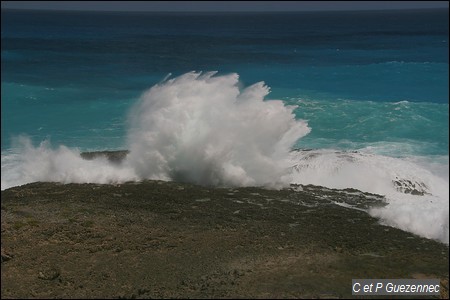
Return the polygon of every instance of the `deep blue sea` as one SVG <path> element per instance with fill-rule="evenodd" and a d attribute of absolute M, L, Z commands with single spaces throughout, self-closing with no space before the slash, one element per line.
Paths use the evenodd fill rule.
<path fill-rule="evenodd" d="M 390 203 L 387 208 L 369 211 L 387 224 L 448 243 L 449 226 L 448 207 L 449 97 L 449 10 L 432 10 L 270 13 L 157 13 L 67 12 L 1 10 L 1 121 L 2 189 L 33 181 L 94 182 L 102 183 L 146 179 L 183 180 L 201 184 L 242 186 L 278 183 L 309 183 L 334 188 L 352 188 L 385 195 Z M 103 162 L 90 166 L 71 155 L 84 151 L 130 149 L 128 162 L 119 167 Z M 410 189 L 420 190 L 421 196 L 409 194 Z M 310 151 L 290 152 L 293 148 Z M 295 165 L 295 171 L 285 171 Z"/>

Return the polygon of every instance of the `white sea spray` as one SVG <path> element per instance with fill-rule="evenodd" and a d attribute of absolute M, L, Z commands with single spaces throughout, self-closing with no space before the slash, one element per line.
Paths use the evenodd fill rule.
<path fill-rule="evenodd" d="M 293 112 L 296 106 L 285 106 L 281 100 L 266 100 L 270 90 L 264 83 L 260 82 L 246 88 L 242 88 L 237 74 L 219 75 L 212 73 L 191 72 L 175 78 L 165 80 L 145 92 L 129 113 L 129 128 L 126 147 L 130 152 L 121 163 L 114 163 L 100 157 L 90 160 L 81 159 L 79 150 L 60 145 L 54 149 L 47 140 L 34 147 L 29 138 L 18 137 L 12 151 L 2 153 L 1 189 L 38 181 L 46 181 L 68 183 L 116 183 L 149 179 L 174 180 L 214 186 L 262 186 L 279 189 L 292 183 L 318 185 L 337 189 L 352 188 L 385 196 L 388 203 L 386 207 L 369 209 L 369 213 L 385 224 L 448 243 L 449 235 L 448 156 L 443 156 L 437 161 L 419 157 L 392 157 L 377 153 L 370 147 L 356 151 L 329 150 L 291 151 L 292 147 L 311 130 L 305 121 L 296 119 Z"/>
<path fill-rule="evenodd" d="M 380 219 L 382 223 L 408 231 L 429 238 L 439 240 L 447 244 L 449 243 L 449 185 L 448 176 L 440 176 L 440 174 L 448 174 L 448 158 L 447 163 L 436 165 L 431 163 L 426 164 L 424 159 L 396 158 L 365 152 L 363 148 L 359 151 L 343 151 L 323 149 L 308 151 L 293 151 L 291 155 L 294 166 L 293 171 L 293 182 L 297 183 L 318 185 L 338 189 L 352 188 L 367 192 L 385 196 L 388 205 L 381 208 L 373 208 L 368 211 L 371 215 Z M 442 172 L 442 168 L 446 168 L 447 172 Z M 421 164 L 415 162 L 420 160 Z"/>
<path fill-rule="evenodd" d="M 295 142 L 300 138 L 309 133 L 310 129 L 304 121 L 296 120 L 293 112 L 294 106 L 285 106 L 281 100 L 263 101 L 269 92 L 269 88 L 261 82 L 240 90 L 237 73 L 215 77 L 213 72 L 204 74 L 191 72 L 153 87 L 142 96 L 139 102 L 133 109 L 130 115 L 132 127 L 128 136 L 130 153 L 127 157 L 127 162 L 141 178 L 162 179 L 192 182 L 199 184 L 221 186 L 285 186 L 290 183 L 289 173 L 290 161 L 288 155 Z"/>

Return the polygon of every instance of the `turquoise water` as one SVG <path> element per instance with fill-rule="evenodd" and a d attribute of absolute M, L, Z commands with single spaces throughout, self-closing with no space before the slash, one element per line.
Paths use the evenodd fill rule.
<path fill-rule="evenodd" d="M 285 102 L 298 104 L 299 106 L 296 110 L 296 117 L 307 120 L 313 130 L 309 135 L 301 139 L 298 144 L 302 147 L 321 148 L 330 148 L 352 150 L 371 147 L 379 153 L 390 155 L 398 157 L 412 155 L 448 155 L 448 126 L 443 125 L 448 121 L 448 105 L 432 103 L 402 101 L 398 102 L 383 102 L 340 100 L 331 101 L 293 100 Z"/>
<path fill-rule="evenodd" d="M 11 137 L 26 133 L 36 143 L 49 138 L 54 145 L 62 144 L 87 150 L 98 149 L 115 149 L 124 147 L 127 127 L 127 112 L 143 92 L 170 74 L 177 76 L 190 71 L 217 71 L 221 74 L 239 73 L 243 87 L 262 80 L 272 89 L 266 99 L 283 99 L 286 103 L 303 104 L 296 111 L 297 117 L 308 119 L 313 130 L 299 145 L 306 148 L 325 147 L 359 147 L 366 143 L 410 143 L 419 154 L 448 154 L 448 12 L 439 10 L 409 11 L 270 14 L 190 14 L 98 13 L 10 11 L 2 10 L 2 151 L 11 148 Z M 390 104 L 407 101 L 409 105 Z"/>

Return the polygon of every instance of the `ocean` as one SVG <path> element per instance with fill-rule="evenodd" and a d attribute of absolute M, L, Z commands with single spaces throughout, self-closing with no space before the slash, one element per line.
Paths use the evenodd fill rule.
<path fill-rule="evenodd" d="M 1 29 L 1 189 L 38 181 L 116 183 L 132 180 L 155 179 L 182 181 L 215 186 L 264 186 L 278 188 L 296 184 L 312 184 L 328 188 L 353 189 L 385 196 L 388 206 L 367 210 L 383 223 L 449 244 L 449 32 L 448 10 L 423 10 L 267 13 L 142 13 L 1 10 Z M 126 160 L 119 164 L 100 158 L 89 161 L 79 158 L 80 151 L 130 150 Z"/>

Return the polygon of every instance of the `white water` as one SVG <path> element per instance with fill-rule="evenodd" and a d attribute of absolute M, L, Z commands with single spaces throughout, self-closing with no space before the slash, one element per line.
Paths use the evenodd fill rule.
<path fill-rule="evenodd" d="M 81 158 L 79 149 L 71 149 L 65 146 L 60 146 L 56 149 L 52 149 L 48 141 L 42 142 L 38 147 L 34 147 L 28 137 L 19 137 L 15 142 L 15 153 L 5 154 L 2 153 L 1 160 L 1 189 L 3 190 L 10 187 L 17 186 L 32 182 L 43 181 L 69 183 L 116 183 L 134 180 L 139 180 L 134 171 L 126 166 L 111 164 L 106 158 L 100 157 L 93 160 L 85 160 Z"/>
<path fill-rule="evenodd" d="M 305 121 L 295 120 L 293 111 L 296 107 L 286 107 L 281 100 L 263 101 L 269 90 L 261 81 L 240 91 L 239 86 L 238 75 L 214 76 L 214 73 L 201 74 L 192 72 L 153 87 L 144 94 L 131 113 L 132 128 L 128 137 L 129 151 L 128 162 L 141 178 L 161 179 L 183 181 L 209 185 L 246 186 L 258 185 L 273 186 L 287 185 L 290 165 L 288 154 L 297 140 L 310 132 Z"/>
<path fill-rule="evenodd" d="M 447 244 L 449 243 L 449 186 L 448 175 L 443 175 L 443 167 L 447 170 L 444 174 L 448 174 L 448 159 L 446 165 L 435 165 L 431 163 L 426 164 L 422 158 L 420 166 L 411 159 L 396 158 L 368 153 L 363 150 L 356 152 L 346 152 L 329 150 L 295 151 L 291 154 L 294 167 L 293 182 L 298 183 L 319 185 L 339 189 L 352 188 L 367 192 L 386 196 L 388 205 L 382 208 L 373 208 L 369 212 L 372 216 L 380 218 L 384 224 L 399 228 L 429 238 L 439 240 Z M 412 189 L 424 195 L 415 195 L 411 194 Z M 402 183 L 399 187 L 395 182 Z"/>
<path fill-rule="evenodd" d="M 164 81 L 145 92 L 129 114 L 130 127 L 127 140 L 128 157 L 120 164 L 114 164 L 102 157 L 89 161 L 81 159 L 79 150 L 60 146 L 53 150 L 47 141 L 34 148 L 28 138 L 18 138 L 14 150 L 2 154 L 2 168 L 1 189 L 38 181 L 68 182 L 114 183 L 150 179 L 185 181 L 204 185 L 227 186 L 263 186 L 279 188 L 294 183 L 319 185 L 334 188 L 354 188 L 362 191 L 385 195 L 389 203 L 385 208 L 373 209 L 369 212 L 386 224 L 449 244 L 449 204 L 448 187 L 448 162 L 436 164 L 421 158 L 400 159 L 371 153 L 362 149 L 357 152 L 322 150 L 290 152 L 297 140 L 309 133 L 310 129 L 304 121 L 295 119 L 293 106 L 286 106 L 279 100 L 264 101 L 270 89 L 261 82 L 246 88 L 240 86 L 237 74 L 219 76 L 191 72 L 176 78 Z M 421 196 L 404 193 L 407 188 L 415 188 L 426 194 Z M 407 185 L 402 192 L 394 186 L 396 181 Z"/>

